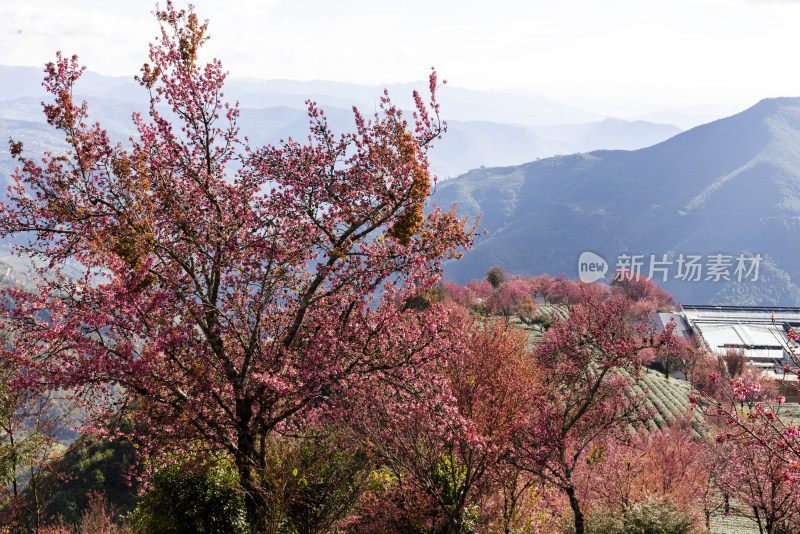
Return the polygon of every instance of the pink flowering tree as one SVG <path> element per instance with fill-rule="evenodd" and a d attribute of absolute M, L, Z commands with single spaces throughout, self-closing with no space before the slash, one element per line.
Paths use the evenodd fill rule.
<path fill-rule="evenodd" d="M 629 314 L 629 302 L 621 299 L 602 301 L 591 298 L 583 304 L 571 307 L 568 319 L 558 321 L 546 332 L 533 354 L 544 384 L 544 392 L 533 405 L 524 427 L 515 434 L 514 462 L 519 467 L 560 489 L 568 497 L 574 516 L 574 527 L 578 534 L 585 532 L 584 513 L 579 499 L 577 469 L 591 445 L 601 439 L 620 434 L 646 414 L 643 407 L 644 398 L 633 391 L 633 382 L 639 375 L 643 350 L 653 348 L 668 350 L 671 345 L 671 330 L 656 334 L 639 324 L 636 328 Z"/>
<path fill-rule="evenodd" d="M 698 394 L 692 395 L 691 400 L 696 408 L 719 423 L 716 439 L 720 444 L 729 441 L 735 443 L 744 443 L 767 449 L 771 462 L 779 461 L 782 465 L 783 476 L 795 486 L 800 478 L 800 428 L 789 411 L 784 409 L 785 397 L 773 391 L 756 373 L 747 372 L 740 376 L 732 378 L 726 378 L 719 373 L 712 373 L 708 377 L 708 387 L 702 387 Z"/>
<path fill-rule="evenodd" d="M 674 297 L 649 278 L 645 276 L 633 273 L 624 269 L 616 271 L 611 283 L 612 292 L 613 294 L 634 302 L 639 301 L 650 301 L 654 303 L 656 308 L 665 309 L 669 309 L 673 308 L 675 304 Z"/>
<path fill-rule="evenodd" d="M 442 286 L 445 296 L 454 303 L 484 315 L 501 315 L 508 323 L 513 317 L 517 317 L 524 322 L 529 322 L 539 304 L 536 299 L 538 286 L 533 283 L 531 279 L 513 275 L 507 276 L 503 273 L 502 277 L 495 275 L 492 279 L 494 283 L 490 282 L 489 275 L 481 281 L 472 280 L 464 286 L 447 281 Z"/>
<path fill-rule="evenodd" d="M 497 477 L 503 470 L 513 437 L 530 407 L 533 397 L 539 393 L 535 368 L 525 354 L 527 341 L 524 332 L 509 327 L 503 320 L 476 321 L 466 314 L 453 314 L 451 326 L 468 333 L 462 346 L 452 346 L 436 381 L 409 381 L 384 390 L 383 394 L 374 397 L 367 413 L 357 414 L 361 428 L 380 459 L 402 479 L 436 503 L 448 532 L 463 533 L 470 519 L 475 520 L 482 497 L 498 490 Z M 470 518 L 466 512 L 471 506 L 475 511 Z"/>
<path fill-rule="evenodd" d="M 503 316 L 507 322 L 515 315 L 524 321 L 529 319 L 536 309 L 537 305 L 534 299 L 533 287 L 528 280 L 518 276 L 510 276 L 499 285 L 488 299 L 488 306 L 494 313 Z"/>
<path fill-rule="evenodd" d="M 765 379 L 760 371 L 746 366 L 742 368 L 734 354 L 723 356 L 708 356 L 695 386 L 700 390 L 691 397 L 692 404 L 707 416 L 719 423 L 716 438 L 718 442 L 749 443 L 767 450 L 762 453 L 768 455 L 771 462 L 776 461 L 782 463 L 783 475 L 795 488 L 800 480 L 800 426 L 784 406 L 786 398 L 779 390 L 779 383 Z M 795 352 L 800 336 L 791 328 L 783 341 L 785 351 L 795 365 L 785 365 L 784 372 L 790 376 L 796 373 L 800 362 Z M 796 389 L 796 384 L 789 383 L 789 387 Z"/>
<path fill-rule="evenodd" d="M 707 443 L 693 439 L 690 426 L 687 422 L 678 422 L 668 429 L 657 431 L 649 434 L 641 430 L 628 439 L 604 439 L 594 444 L 585 462 L 579 464 L 579 490 L 583 501 L 593 510 L 619 516 L 625 514 L 633 505 L 653 499 L 669 503 L 689 517 L 694 517 L 699 526 L 704 516 L 704 505 L 708 492 L 711 461 Z"/>
<path fill-rule="evenodd" d="M 789 475 L 787 462 L 778 453 L 776 448 L 751 438 L 729 440 L 717 444 L 715 468 L 716 474 L 715 481 L 718 492 L 724 496 L 727 503 L 738 513 L 751 519 L 758 524 L 760 532 L 770 534 L 782 532 L 796 532 L 800 526 L 800 499 L 796 486 Z"/>
<path fill-rule="evenodd" d="M 464 308 L 468 309 L 473 306 L 478 296 L 474 290 L 468 286 L 462 286 L 454 282 L 445 279 L 442 283 L 442 290 L 447 299 Z"/>
<path fill-rule="evenodd" d="M 605 285 L 598 283 L 586 283 L 576 280 L 572 280 L 567 278 L 562 275 L 554 278 L 546 274 L 534 277 L 528 280 L 532 287 L 535 295 L 539 296 L 548 302 L 559 304 L 576 305 L 591 299 L 596 300 L 602 300 L 608 297 L 608 289 Z"/>
<path fill-rule="evenodd" d="M 26 368 L 15 388 L 43 381 L 74 390 L 102 424 L 135 411 L 138 444 L 152 454 L 187 447 L 227 454 L 236 465 L 253 533 L 264 530 L 266 510 L 262 478 L 270 435 L 322 411 L 335 414 L 338 398 L 365 396 L 370 386 L 404 378 L 402 371 L 440 356 L 438 346 L 447 317 L 437 304 L 420 311 L 401 305 L 437 283 L 443 261 L 471 243 L 471 231 L 451 212 L 422 211 L 432 186 L 425 152 L 445 127 L 438 119 L 435 73 L 430 78 L 430 106 L 415 92 L 416 110 L 410 120 L 384 96 L 375 115 L 370 121 L 354 109 L 355 125 L 352 133 L 335 136 L 315 103 L 309 103 L 310 142 L 253 148 L 239 137 L 237 106 L 226 103 L 222 92 L 225 74 L 217 60 L 201 66 L 196 56 L 207 39 L 206 27 L 193 12 L 178 11 L 170 4 L 157 14 L 163 29 L 138 80 L 150 99 L 149 115 L 133 114 L 137 133 L 127 146 L 112 143 L 103 127 L 89 120 L 87 104 L 73 101 L 73 89 L 83 70 L 76 61 L 61 56 L 47 67 L 44 85 L 55 101 L 43 106 L 48 122 L 64 136 L 68 151 L 36 160 L 25 157 L 20 143 L 11 143 L 11 152 L 19 161 L 7 201 L 0 206 L 0 234 L 24 236 L 17 252 L 34 260 L 40 275 L 38 290 L 5 289 L 5 328 L 14 338 L 13 352 Z M 67 277 L 63 270 L 69 262 L 81 269 L 80 277 Z"/>

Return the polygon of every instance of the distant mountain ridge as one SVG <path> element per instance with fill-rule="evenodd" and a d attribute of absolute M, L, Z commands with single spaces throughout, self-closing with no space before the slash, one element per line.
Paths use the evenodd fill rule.
<path fill-rule="evenodd" d="M 471 90 L 445 85 L 439 89 L 443 120 L 448 120 L 448 133 L 430 154 L 432 171 L 442 178 L 456 176 L 476 167 L 517 164 L 552 155 L 607 148 L 631 149 L 650 145 L 679 133 L 681 129 L 668 124 L 610 119 L 536 95 L 523 95 Z M 353 129 L 353 104 L 367 115 L 378 106 L 384 87 L 368 87 L 338 82 L 230 79 L 226 84 L 226 97 L 240 102 L 242 131 L 256 144 L 275 143 L 290 137 L 304 141 L 309 133 L 306 100 L 315 100 L 326 109 L 331 124 L 336 131 L 348 131 Z M 145 111 L 147 94 L 132 78 L 103 76 L 87 71 L 76 87 L 77 97 L 88 99 L 91 119 L 100 121 L 116 139 L 124 140 L 133 133 L 130 117 L 132 110 Z M 41 85 L 43 70 L 30 67 L 0 67 L 0 118 L 44 124 L 40 102 L 47 97 Z M 394 84 L 387 87 L 393 100 L 406 110 L 413 106 L 412 91 L 417 88 L 425 98 L 428 84 L 422 82 L 415 84 Z M 6 139 L 15 133 L 0 128 L 0 134 Z M 34 123 L 21 128 L 32 131 Z"/>
<path fill-rule="evenodd" d="M 429 154 L 434 172 L 445 178 L 473 169 L 457 179 L 439 181 L 435 200 L 442 205 L 458 200 L 460 213 L 475 215 L 483 212 L 482 224 L 491 231 L 463 261 L 447 264 L 447 275 L 462 281 L 482 276 L 491 265 L 500 265 L 510 272 L 535 274 L 546 272 L 576 277 L 577 258 L 584 251 L 596 252 L 613 264 L 621 253 L 646 256 L 668 254 L 674 262 L 680 254 L 711 255 L 763 254 L 761 278 L 756 284 L 692 283 L 670 280 L 664 285 L 682 300 L 751 304 L 800 302 L 798 259 L 790 246 L 800 215 L 800 157 L 800 100 L 791 98 L 767 99 L 741 113 L 682 133 L 675 126 L 600 117 L 565 108 L 537 96 L 500 95 L 445 86 L 441 93 L 443 118 L 449 118 L 448 132 Z M 370 111 L 382 89 L 329 82 L 311 82 L 231 80 L 226 94 L 243 102 L 240 126 L 255 146 L 291 137 L 305 141 L 308 123 L 303 102 L 308 95 L 322 102 L 335 132 L 353 129 L 351 103 Z M 29 156 L 60 147 L 61 140 L 44 122 L 40 102 L 44 97 L 40 69 L 0 67 L 0 137 L 22 140 Z M 124 142 L 132 133 L 131 110 L 144 110 L 145 92 L 129 78 L 110 78 L 87 72 L 78 92 L 89 100 L 90 117 L 109 129 L 112 139 Z M 390 94 L 402 105 L 409 102 L 412 86 L 424 90 L 424 83 L 389 86 Z M 0 144 L 0 172 L 6 181 L 15 168 L 5 143 Z M 582 122 L 546 123 L 545 119 L 575 112 Z M 523 102 L 538 102 L 541 107 L 515 114 Z M 541 112 L 541 124 L 525 123 Z M 515 118 L 513 123 L 499 122 L 505 117 Z"/>
<path fill-rule="evenodd" d="M 443 206 L 457 201 L 460 215 L 482 215 L 481 225 L 491 231 L 460 261 L 447 264 L 446 275 L 461 282 L 481 276 L 494 264 L 512 273 L 561 273 L 576 278 L 580 253 L 590 251 L 606 259 L 612 272 L 621 255 L 663 258 L 666 253 L 672 269 L 663 285 L 680 299 L 702 302 L 765 305 L 800 303 L 800 255 L 792 245 L 800 229 L 800 98 L 766 99 L 739 114 L 688 130 L 654 146 L 633 151 L 600 151 L 550 158 L 517 166 L 476 170 L 439 185 L 433 200 Z M 679 255 L 702 256 L 705 267 L 712 256 L 730 257 L 732 264 L 742 253 L 763 257 L 758 281 L 747 283 L 724 279 L 689 282 L 675 277 Z"/>

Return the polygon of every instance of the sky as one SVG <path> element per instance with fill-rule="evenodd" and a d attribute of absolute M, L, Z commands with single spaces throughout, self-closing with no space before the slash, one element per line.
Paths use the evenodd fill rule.
<path fill-rule="evenodd" d="M 624 109 L 653 106 L 679 107 L 751 104 L 765 97 L 800 95 L 800 0 L 246 0 L 240 1 L 194 0 L 195 12 L 210 23 L 208 53 L 220 59 L 233 76 L 265 79 L 330 80 L 372 85 L 424 80 L 432 65 L 451 85 L 475 89 L 531 92 L 585 107 L 604 105 Z M 56 50 L 77 55 L 89 70 L 108 75 L 134 75 L 147 57 L 147 45 L 158 33 L 154 2 L 143 0 L 0 0 L 0 64 L 40 66 L 53 58 Z"/>

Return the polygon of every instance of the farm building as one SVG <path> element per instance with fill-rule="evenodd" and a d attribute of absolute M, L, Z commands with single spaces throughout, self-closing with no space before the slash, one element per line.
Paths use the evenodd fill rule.
<path fill-rule="evenodd" d="M 800 355 L 800 344 L 790 339 L 789 331 L 793 330 L 800 333 L 800 308 L 790 307 L 771 307 L 694 305 L 682 305 L 680 312 L 670 313 L 660 313 L 656 315 L 657 324 L 662 328 L 673 319 L 676 325 L 675 333 L 688 337 L 695 335 L 710 352 L 717 354 L 722 354 L 731 349 L 740 350 L 746 357 L 751 365 L 755 366 L 775 377 L 787 380 L 796 380 L 796 374 L 784 373 L 784 366 L 796 367 L 791 355 Z"/>

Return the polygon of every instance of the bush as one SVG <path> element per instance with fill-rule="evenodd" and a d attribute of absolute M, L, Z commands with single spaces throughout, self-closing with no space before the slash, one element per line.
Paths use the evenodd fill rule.
<path fill-rule="evenodd" d="M 326 428 L 308 438 L 283 438 L 278 446 L 280 452 L 276 457 L 276 461 L 268 476 L 279 482 L 277 491 L 282 494 L 273 496 L 273 501 L 281 502 L 282 534 L 322 533 L 335 531 L 336 525 L 347 517 L 367 488 L 370 471 L 370 460 L 366 452 L 359 448 L 350 449 L 346 444 L 347 436 L 333 428 Z"/>
<path fill-rule="evenodd" d="M 525 324 L 529 326 L 538 325 L 544 330 L 548 329 L 553 325 L 554 319 L 549 315 L 540 313 L 530 317 L 520 316 L 520 320 Z"/>
<path fill-rule="evenodd" d="M 499 267 L 495 266 L 490 269 L 486 274 L 486 278 L 492 286 L 493 288 L 497 289 L 502 283 L 506 281 L 506 275 Z"/>
<path fill-rule="evenodd" d="M 679 510 L 671 501 L 654 498 L 641 502 L 637 502 L 621 511 L 595 510 L 587 520 L 587 534 L 693 534 L 699 532 L 695 527 L 696 518 L 692 514 Z"/>
<path fill-rule="evenodd" d="M 416 487 L 403 481 L 386 468 L 370 473 L 368 490 L 362 497 L 353 514 L 344 522 L 342 532 L 349 534 L 439 534 L 447 531 L 446 521 L 442 518 L 440 508 L 434 500 Z"/>
<path fill-rule="evenodd" d="M 232 468 L 221 466 L 206 466 L 195 471 L 180 465 L 172 465 L 159 470 L 153 478 L 152 488 L 144 496 L 131 517 L 134 532 L 145 534 L 182 534 L 186 533 L 207 534 L 249 534 L 249 530 L 243 496 L 235 490 L 236 476 Z"/>
<path fill-rule="evenodd" d="M 127 525 L 118 525 L 114 519 L 114 507 L 101 493 L 93 492 L 88 497 L 89 501 L 78 522 L 72 526 L 54 525 L 43 527 L 36 530 L 40 534 L 130 534 L 130 530 Z"/>

